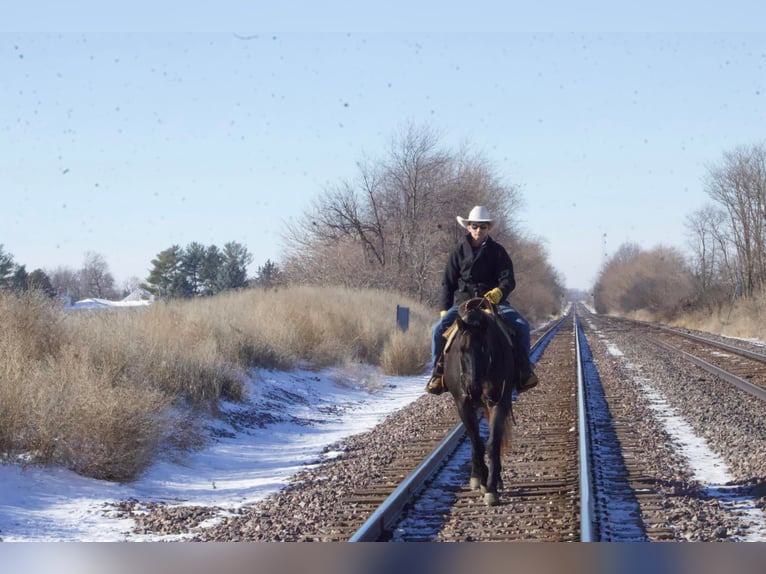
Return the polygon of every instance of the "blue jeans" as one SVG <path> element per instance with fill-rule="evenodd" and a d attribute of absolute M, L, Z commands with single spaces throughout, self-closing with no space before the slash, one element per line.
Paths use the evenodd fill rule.
<path fill-rule="evenodd" d="M 529 324 L 517 310 L 507 304 L 502 304 L 497 307 L 498 313 L 506 323 L 510 325 L 515 331 L 519 342 L 528 359 L 530 352 L 530 328 Z M 446 341 L 443 335 L 456 319 L 458 315 L 458 306 L 453 306 L 432 326 L 432 364 L 435 366 L 439 357 L 443 352 Z"/>

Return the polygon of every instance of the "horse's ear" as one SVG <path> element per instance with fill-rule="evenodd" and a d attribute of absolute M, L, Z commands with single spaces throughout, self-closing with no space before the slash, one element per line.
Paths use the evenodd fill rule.
<path fill-rule="evenodd" d="M 466 324 L 464 320 L 458 315 L 456 318 L 456 322 L 459 329 L 464 329 Z"/>

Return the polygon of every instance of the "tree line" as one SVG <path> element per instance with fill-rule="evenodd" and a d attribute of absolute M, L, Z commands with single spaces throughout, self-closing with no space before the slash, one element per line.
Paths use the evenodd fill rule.
<path fill-rule="evenodd" d="M 766 147 L 762 144 L 740 146 L 725 152 L 720 160 L 707 166 L 702 182 L 703 188 L 710 201 L 687 216 L 685 223 L 690 249 L 686 255 L 677 248 L 662 246 L 646 251 L 633 244 L 625 244 L 602 266 L 593 294 L 597 312 L 626 313 L 643 309 L 663 318 L 672 318 L 687 309 L 696 308 L 710 309 L 719 308 L 738 297 L 750 298 L 766 296 Z"/>
<path fill-rule="evenodd" d="M 320 191 L 303 214 L 287 225 L 283 241 L 287 252 L 279 265 L 268 260 L 251 279 L 246 271 L 253 258 L 245 246 L 233 241 L 221 247 L 194 242 L 182 247 L 176 244 L 159 252 L 151 262 L 150 274 L 138 284 L 162 298 L 209 296 L 230 289 L 239 289 L 254 285 L 314 284 L 380 288 L 406 294 L 423 303 L 436 306 L 441 288 L 441 277 L 449 251 L 466 233 L 456 222 L 456 215 L 466 215 L 474 205 L 486 205 L 496 222 L 491 235 L 512 254 L 518 286 L 512 297 L 513 304 L 535 321 L 558 312 L 563 294 L 562 279 L 550 263 L 544 243 L 522 231 L 518 216 L 524 201 L 517 185 L 505 180 L 482 154 L 473 152 L 465 145 L 455 151 L 444 146 L 441 135 L 429 127 L 409 124 L 393 135 L 381 157 L 359 159 L 355 177 L 335 183 Z M 114 282 L 103 261 L 93 256 L 83 269 L 68 276 L 60 270 L 50 279 L 54 290 L 60 293 L 63 283 L 73 297 L 114 295 Z"/>
<path fill-rule="evenodd" d="M 541 241 L 524 233 L 517 220 L 523 200 L 517 186 L 504 180 L 488 160 L 465 146 L 455 151 L 442 146 L 440 134 L 428 127 L 409 125 L 392 136 L 381 158 L 358 160 L 354 177 L 331 184 L 319 192 L 304 213 L 285 227 L 286 254 L 280 265 L 268 260 L 251 279 L 246 274 L 253 257 L 244 245 L 231 241 L 220 247 L 193 242 L 184 247 L 174 245 L 158 253 L 145 280 L 134 278 L 122 287 L 122 295 L 139 286 L 163 298 L 209 296 L 226 290 L 257 286 L 271 287 L 290 284 L 340 285 L 353 288 L 376 287 L 406 294 L 425 304 L 437 304 L 441 275 L 448 252 L 465 234 L 454 219 L 477 205 L 486 205 L 497 221 L 491 235 L 506 246 L 515 264 L 518 285 L 511 302 L 532 319 L 543 318 L 558 311 L 564 289 Z M 592 292 L 597 311 L 607 313 L 627 313 L 643 310 L 668 319 L 690 308 L 718 308 L 735 297 L 763 296 L 766 292 L 766 146 L 759 144 L 727 150 L 719 161 L 708 166 L 702 182 L 710 202 L 688 216 L 685 223 L 691 249 L 686 253 L 670 245 L 644 250 L 632 243 L 623 244 L 602 266 Z M 120 295 L 105 260 L 99 253 L 87 252 L 81 269 L 59 267 L 51 271 L 36 269 L 30 273 L 0 246 L 0 289 L 38 289 L 75 300 L 87 297 L 112 298 Z"/>
<path fill-rule="evenodd" d="M 109 298 L 115 294 L 114 278 L 108 270 L 108 266 L 103 256 L 93 252 L 86 252 L 83 265 L 79 270 L 60 266 L 50 272 L 37 268 L 31 272 L 27 272 L 26 265 L 15 262 L 13 255 L 5 250 L 0 243 L 0 290 L 10 290 L 20 292 L 36 289 L 46 293 L 49 297 L 59 296 L 75 300 L 87 297 Z"/>
<path fill-rule="evenodd" d="M 55 292 L 51 284 L 49 276 L 41 269 L 36 269 L 31 272 L 27 272 L 25 265 L 17 264 L 14 260 L 13 255 L 5 251 L 2 244 L 0 244 L 0 289 L 20 291 L 25 291 L 31 289 L 38 289 L 52 296 Z"/>
<path fill-rule="evenodd" d="M 155 296 L 168 299 L 212 295 L 231 289 L 238 289 L 250 286 L 275 287 L 281 283 L 281 273 L 278 265 L 270 260 L 258 268 L 254 277 L 247 277 L 247 267 L 252 261 L 252 256 L 246 247 L 236 242 L 225 243 L 223 250 L 214 245 L 206 246 L 193 242 L 183 248 L 175 245 L 162 251 L 151 261 L 152 267 L 146 280 L 133 277 L 118 288 L 104 256 L 94 252 L 86 252 L 82 267 L 78 269 L 62 266 L 46 271 L 39 268 L 27 273 L 25 265 L 16 263 L 13 256 L 0 243 L 0 289 L 22 292 L 34 289 L 42 291 L 51 297 L 60 297 L 73 302 L 87 298 L 114 299 L 125 297 L 137 288 L 141 288 Z"/>
<path fill-rule="evenodd" d="M 534 321 L 557 313 L 564 293 L 562 279 L 550 263 L 544 243 L 521 230 L 518 217 L 523 201 L 518 186 L 505 180 L 485 157 L 464 146 L 454 151 L 443 145 L 441 135 L 429 127 L 408 125 L 392 136 L 381 158 L 360 158 L 355 177 L 335 183 L 320 191 L 303 214 L 287 224 L 283 241 L 287 251 L 279 265 L 269 260 L 249 279 L 246 270 L 253 258 L 245 246 L 233 241 L 221 247 L 194 242 L 182 247 L 176 244 L 159 252 L 151 262 L 148 278 L 133 281 L 129 288 L 140 286 L 161 298 L 182 298 L 214 295 L 222 291 L 253 286 L 271 287 L 290 284 L 338 285 L 353 288 L 372 287 L 405 294 L 424 304 L 437 305 L 443 271 L 449 251 L 466 233 L 456 222 L 456 215 L 466 215 L 475 204 L 487 206 L 495 221 L 491 236 L 505 246 L 514 261 L 517 285 L 511 302 Z M 114 296 L 117 289 L 102 257 L 90 253 L 81 271 L 58 269 L 49 276 L 53 291 L 73 298 Z"/>
<path fill-rule="evenodd" d="M 152 267 L 144 286 L 153 293 L 161 297 L 170 298 L 184 298 L 214 295 L 223 291 L 254 286 L 273 287 L 279 283 L 279 267 L 270 260 L 259 268 L 254 278 L 248 279 L 247 269 L 254 258 L 244 245 L 234 241 L 225 243 L 221 250 L 215 244 L 207 246 L 197 242 L 193 242 L 182 248 L 176 244 L 162 251 L 151 261 Z"/>

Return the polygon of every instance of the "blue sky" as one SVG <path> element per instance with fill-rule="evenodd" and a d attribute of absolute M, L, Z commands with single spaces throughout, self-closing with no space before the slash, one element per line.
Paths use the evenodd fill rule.
<path fill-rule="evenodd" d="M 292 3 L 278 8 L 259 3 L 217 3 L 215 12 L 172 1 L 156 5 L 140 2 L 107 11 L 94 2 L 31 3 L 2 9 L 0 43 L 0 133 L 1 245 L 28 269 L 81 266 L 86 250 L 103 254 L 119 283 L 131 276 L 146 277 L 152 257 L 172 244 L 242 242 L 254 255 L 253 268 L 281 256 L 283 222 L 300 215 L 324 188 L 354 175 L 361 156 L 383 157 L 391 136 L 408 121 L 440 130 L 444 145 L 454 149 L 465 142 L 486 157 L 505 181 L 519 186 L 524 197 L 521 227 L 546 243 L 553 264 L 571 287 L 588 288 L 606 255 L 628 240 L 647 248 L 661 244 L 687 248 L 683 219 L 708 201 L 703 189 L 706 168 L 734 147 L 766 142 L 766 36 L 759 30 L 766 14 L 757 2 L 733 2 L 700 9 L 692 3 L 643 3 L 626 10 L 615 4 L 548 3 L 521 9 L 514 3 L 396 3 L 373 8 L 341 3 Z"/>

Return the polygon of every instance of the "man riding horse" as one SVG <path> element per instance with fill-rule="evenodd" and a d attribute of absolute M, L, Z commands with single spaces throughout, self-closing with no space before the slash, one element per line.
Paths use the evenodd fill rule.
<path fill-rule="evenodd" d="M 458 314 L 458 306 L 469 299 L 482 296 L 497 306 L 498 315 L 510 326 L 514 336 L 514 343 L 519 350 L 520 384 L 518 390 L 523 391 L 533 388 L 539 382 L 530 360 L 530 324 L 512 307 L 507 303 L 507 298 L 516 286 L 512 260 L 503 246 L 488 236 L 494 222 L 485 206 L 475 206 L 467 218 L 457 217 L 458 223 L 467 230 L 465 238 L 452 250 L 443 275 L 440 318 L 432 327 L 432 347 L 433 373 L 426 387 L 427 392 L 438 395 L 445 391 L 443 350 L 445 345 L 444 333 L 454 322 Z"/>

